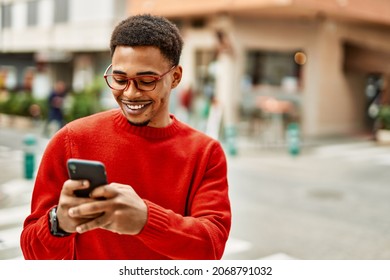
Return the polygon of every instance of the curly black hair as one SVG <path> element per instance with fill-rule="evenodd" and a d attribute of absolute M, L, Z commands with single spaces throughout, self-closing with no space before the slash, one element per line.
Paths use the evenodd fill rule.
<path fill-rule="evenodd" d="M 143 14 L 129 17 L 118 24 L 115 28 L 112 34 L 110 43 L 111 57 L 114 53 L 116 46 L 153 46 L 159 48 L 163 56 L 169 60 L 174 65 L 178 65 L 183 45 L 183 40 L 177 27 L 167 19 L 163 17 L 147 14 Z"/>

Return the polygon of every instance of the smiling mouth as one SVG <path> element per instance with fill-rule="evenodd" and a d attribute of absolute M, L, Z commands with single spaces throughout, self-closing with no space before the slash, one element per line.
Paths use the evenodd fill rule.
<path fill-rule="evenodd" d="M 150 101 L 146 101 L 130 102 L 122 101 L 122 102 L 130 111 L 135 112 L 140 112 L 146 109 L 146 107 L 153 103 Z"/>
<path fill-rule="evenodd" d="M 127 108 L 131 109 L 132 110 L 139 110 L 145 107 L 146 106 L 145 104 L 139 105 L 134 105 L 126 104 Z"/>

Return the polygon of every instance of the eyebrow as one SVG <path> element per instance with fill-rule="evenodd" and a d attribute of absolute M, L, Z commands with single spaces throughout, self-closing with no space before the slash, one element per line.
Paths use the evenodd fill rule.
<path fill-rule="evenodd" d="M 136 76 L 149 75 L 159 75 L 158 73 L 151 71 L 145 71 L 141 72 L 137 72 L 136 75 Z M 128 75 L 124 72 L 119 70 L 114 70 L 113 73 L 114 74 L 124 75 L 126 76 Z"/>

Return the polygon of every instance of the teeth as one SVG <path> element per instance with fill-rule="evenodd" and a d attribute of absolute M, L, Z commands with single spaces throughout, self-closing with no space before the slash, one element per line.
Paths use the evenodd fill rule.
<path fill-rule="evenodd" d="M 130 105 L 128 104 L 126 105 L 129 109 L 134 110 L 138 110 L 144 107 L 146 105 Z"/>

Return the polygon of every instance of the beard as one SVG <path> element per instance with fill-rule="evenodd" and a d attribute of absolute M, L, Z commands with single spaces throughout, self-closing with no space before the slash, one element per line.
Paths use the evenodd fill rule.
<path fill-rule="evenodd" d="M 129 123 L 134 126 L 141 127 L 147 126 L 149 124 L 150 120 L 147 120 L 143 122 L 137 122 L 139 123 L 133 122 L 128 120 Z"/>

